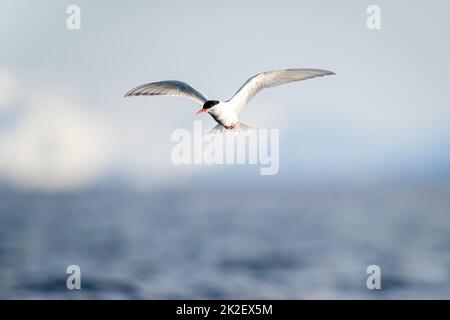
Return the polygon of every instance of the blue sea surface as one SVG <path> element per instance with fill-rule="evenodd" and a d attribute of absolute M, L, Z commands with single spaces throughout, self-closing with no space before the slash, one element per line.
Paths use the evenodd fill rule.
<path fill-rule="evenodd" d="M 0 195 L 0 298 L 5 299 L 218 299 L 259 298 L 292 299 L 333 298 L 344 299 L 357 298 L 380 299 L 450 298 L 450 185 L 388 185 L 347 188 L 291 188 L 284 190 L 225 190 L 221 192 L 203 192 L 180 190 L 145 192 L 106 188 L 66 194 L 48 194 L 1 190 Z M 66 267 L 77 264 L 81 269 L 81 290 L 68 290 L 66 286 Z M 369 290 L 366 286 L 368 265 L 378 265 L 381 269 L 381 290 Z"/>

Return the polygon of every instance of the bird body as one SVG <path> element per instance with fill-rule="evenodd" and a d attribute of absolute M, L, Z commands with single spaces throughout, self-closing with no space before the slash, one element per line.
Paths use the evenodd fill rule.
<path fill-rule="evenodd" d="M 228 129 L 233 129 L 239 122 L 238 115 L 244 106 L 258 93 L 264 89 L 296 81 L 300 81 L 326 75 L 334 75 L 334 72 L 317 69 L 287 69 L 283 70 L 264 72 L 256 75 L 247 80 L 229 101 L 211 100 L 188 84 L 177 80 L 170 80 L 150 83 L 138 86 L 129 91 L 125 96 L 157 95 L 180 96 L 186 97 L 194 100 L 203 105 L 197 114 L 205 112 L 209 113 L 217 123 Z"/>
<path fill-rule="evenodd" d="M 225 102 L 221 101 L 207 111 L 213 118 L 217 122 L 223 126 L 228 129 L 232 129 L 239 122 L 238 115 L 235 111 L 231 102 Z"/>

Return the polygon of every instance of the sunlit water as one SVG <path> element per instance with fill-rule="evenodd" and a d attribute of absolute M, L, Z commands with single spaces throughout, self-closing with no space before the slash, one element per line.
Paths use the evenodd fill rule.
<path fill-rule="evenodd" d="M 109 298 L 129 299 L 160 298 L 368 298 L 450 298 L 450 186 L 399 186 L 343 189 L 257 191 L 224 193 L 233 200 L 223 207 L 223 197 L 215 193 L 167 191 L 154 193 L 140 193 L 128 191 L 95 191 L 70 194 L 51 195 L 2 191 L 0 197 L 0 298 L 100 299 Z M 82 274 L 81 291 L 69 291 L 66 287 L 66 267 L 73 264 L 80 265 Z M 380 265 L 382 274 L 382 290 L 368 290 L 366 286 L 366 267 L 373 264 Z"/>

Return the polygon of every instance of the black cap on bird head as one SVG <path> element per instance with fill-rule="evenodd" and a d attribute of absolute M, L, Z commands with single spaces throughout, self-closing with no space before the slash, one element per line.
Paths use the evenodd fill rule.
<path fill-rule="evenodd" d="M 220 101 L 216 100 L 209 100 L 205 102 L 202 108 L 195 114 L 199 114 L 205 112 L 209 109 L 220 103 Z"/>

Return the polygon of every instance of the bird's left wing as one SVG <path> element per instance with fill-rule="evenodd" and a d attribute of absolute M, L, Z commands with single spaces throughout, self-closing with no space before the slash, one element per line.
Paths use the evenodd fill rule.
<path fill-rule="evenodd" d="M 264 89 L 292 82 L 305 80 L 326 75 L 332 75 L 336 73 L 330 71 L 317 69 L 287 69 L 285 70 L 271 71 L 258 74 L 247 80 L 244 84 L 229 101 L 233 106 L 236 113 L 239 113 L 243 106 L 244 106 L 258 93 Z"/>
<path fill-rule="evenodd" d="M 184 82 L 175 80 L 166 80 L 168 81 L 163 81 L 145 84 L 139 86 L 134 88 L 124 95 L 125 97 L 132 96 L 138 96 L 145 95 L 143 96 L 154 95 L 179 96 L 190 98 L 198 102 L 202 105 L 208 100 L 207 97 L 192 87 L 188 84 Z"/>

